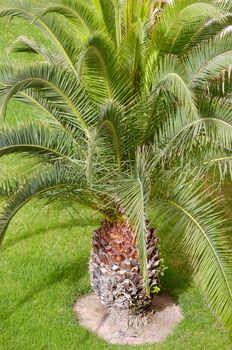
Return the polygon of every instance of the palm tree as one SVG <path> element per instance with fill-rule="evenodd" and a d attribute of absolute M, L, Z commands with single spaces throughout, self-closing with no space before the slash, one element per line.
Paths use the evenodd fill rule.
<path fill-rule="evenodd" d="M 210 178 L 207 174 L 212 164 L 220 169 L 222 178 L 231 168 L 232 126 L 231 94 L 232 90 L 231 67 L 232 63 L 230 25 L 232 17 L 231 6 L 228 2 L 216 1 L 175 0 L 168 5 L 161 1 L 143 0 L 90 0 L 83 2 L 76 0 L 60 0 L 47 2 L 22 0 L 5 0 L 0 7 L 0 17 L 19 18 L 29 21 L 47 40 L 20 37 L 11 45 L 11 52 L 24 52 L 38 56 L 36 63 L 20 64 L 10 58 L 0 67 L 0 101 L 2 116 L 6 116 L 7 105 L 11 98 L 37 108 L 41 117 L 31 122 L 20 123 L 14 127 L 3 126 L 0 132 L 0 156 L 19 152 L 27 156 L 37 157 L 42 161 L 39 170 L 32 171 L 28 177 L 14 182 L 2 183 L 2 191 L 11 195 L 3 209 L 0 219 L 0 235 L 2 240 L 11 220 L 21 207 L 36 196 L 47 196 L 51 201 L 59 196 L 66 196 L 101 213 L 104 219 L 100 228 L 94 233 L 90 266 L 91 284 L 103 303 L 110 309 L 127 310 L 128 314 L 142 312 L 150 303 L 152 294 L 159 291 L 162 268 L 156 230 L 149 226 L 150 211 L 158 228 L 166 227 L 167 232 L 180 235 L 197 279 L 205 293 L 210 307 L 221 319 L 232 336 L 232 262 L 226 238 L 226 229 L 222 212 L 217 210 L 219 200 L 212 195 L 212 188 L 208 187 Z"/>

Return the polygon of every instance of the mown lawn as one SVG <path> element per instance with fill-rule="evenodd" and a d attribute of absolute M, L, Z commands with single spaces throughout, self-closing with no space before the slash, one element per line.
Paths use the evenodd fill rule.
<path fill-rule="evenodd" d="M 103 341 L 87 330 L 79 326 L 73 311 L 73 304 L 78 297 L 90 291 L 88 272 L 88 261 L 90 253 L 91 237 L 94 230 L 100 224 L 101 218 L 98 214 L 79 206 L 63 201 L 48 206 L 45 202 L 34 200 L 18 213 L 11 225 L 0 252 L 0 350 L 71 350 L 134 349 L 129 346 L 112 346 Z M 191 279 L 184 254 L 170 242 L 164 243 L 165 232 L 160 232 L 162 253 L 168 269 L 163 280 L 163 289 L 169 291 L 178 301 L 183 309 L 184 319 L 169 338 L 161 344 L 157 345 L 137 346 L 137 350 L 204 350 L 226 350 L 230 349 L 227 337 L 220 324 L 207 308 L 207 302 Z M 0 179 L 27 170 L 32 160 L 23 161 L 20 157 L 1 158 L 0 170 Z M 7 24 L 0 24 L 1 41 L 0 45 L 1 55 L 11 39 L 20 27 L 20 33 L 28 32 L 28 28 L 20 23 Z M 31 111 L 13 102 L 8 112 L 9 121 L 14 124 L 17 118 L 26 120 L 31 118 Z M 227 211 L 230 216 L 231 200 L 231 185 L 226 183 Z"/>

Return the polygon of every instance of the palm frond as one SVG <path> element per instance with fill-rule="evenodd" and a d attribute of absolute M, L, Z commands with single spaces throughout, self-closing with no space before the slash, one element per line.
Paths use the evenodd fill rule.
<path fill-rule="evenodd" d="M 59 67 L 55 67 L 44 64 L 36 64 L 20 70 L 18 70 L 13 67 L 1 67 L 0 78 L 4 85 L 0 90 L 0 96 L 2 115 L 5 116 L 7 105 L 10 99 L 21 91 L 25 91 L 29 96 L 31 89 L 37 93 L 32 96 L 36 101 L 37 95 L 43 99 L 47 100 L 49 105 L 53 107 L 62 117 L 73 124 L 73 126 L 82 130 L 86 130 L 88 123 L 91 123 L 96 117 L 96 109 L 87 97 L 86 91 L 82 88 L 80 84 L 68 70 L 64 70 Z"/>
<path fill-rule="evenodd" d="M 79 70 L 84 82 L 90 91 L 92 90 L 94 95 L 99 98 L 104 97 L 109 99 L 113 98 L 112 86 L 111 81 L 110 70 L 115 61 L 114 48 L 111 41 L 108 41 L 103 35 L 96 34 L 91 37 L 86 45 L 86 49 L 82 54 L 82 58 L 79 62 Z"/>
<path fill-rule="evenodd" d="M 199 105 L 199 117 L 193 121 L 189 121 L 183 108 L 171 111 L 169 118 L 161 122 L 156 129 L 154 128 L 153 138 L 157 156 L 157 161 L 167 165 L 170 161 L 175 163 L 177 160 L 183 164 L 193 159 L 195 163 L 203 164 L 205 157 L 214 159 L 217 154 L 226 151 L 230 152 L 232 148 L 232 119 L 231 108 L 227 101 L 212 99 L 208 103 L 205 97 Z"/>
<path fill-rule="evenodd" d="M 138 88 L 137 86 L 140 78 L 139 74 L 142 57 L 142 51 L 141 51 L 143 39 L 143 33 L 141 33 L 141 25 L 137 25 L 134 29 L 134 30 L 129 32 L 122 43 L 120 50 L 120 54 L 121 54 L 124 61 L 127 65 L 131 75 L 132 87 L 134 91 L 135 92 L 136 92 Z"/>
<path fill-rule="evenodd" d="M 181 63 L 176 56 L 170 55 L 166 55 L 161 61 L 160 59 L 159 65 L 153 76 L 153 84 L 152 89 L 151 100 L 161 91 L 164 96 L 168 99 L 170 95 L 173 95 L 184 108 L 190 120 L 196 119 L 198 114 L 197 109 L 195 103 L 195 97 L 193 91 L 190 89 L 185 80 L 185 74 L 184 67 Z"/>
<path fill-rule="evenodd" d="M 215 173 L 220 175 L 220 181 L 223 181 L 230 176 L 230 179 L 232 179 L 232 150 L 224 149 L 219 149 L 212 154 L 212 152 L 208 152 L 206 151 L 204 156 L 203 159 L 203 164 L 207 167 L 211 168 L 213 167 Z"/>
<path fill-rule="evenodd" d="M 63 59 L 66 64 L 66 67 L 70 67 L 72 71 L 76 74 L 75 64 L 80 50 L 80 46 L 78 40 L 70 29 L 67 32 L 67 27 L 63 22 L 56 18 L 45 16 L 36 19 L 36 15 L 38 3 L 34 3 L 30 1 L 24 0 L 13 0 L 8 4 L 1 4 L 0 17 L 8 17 L 11 19 L 15 17 L 20 17 L 32 23 L 43 33 L 52 40 L 52 42 L 57 48 L 58 52 L 62 55 Z"/>
<path fill-rule="evenodd" d="M 226 234 L 225 223 L 221 216 L 221 212 L 217 211 L 217 207 L 218 203 L 217 199 L 212 199 L 211 195 L 208 190 L 190 183 L 185 185 L 176 183 L 173 187 L 165 192 L 167 197 L 163 197 L 163 206 L 156 202 L 160 209 L 160 213 L 163 212 L 165 217 L 175 217 L 175 221 L 179 220 L 173 231 L 177 233 L 182 232 L 183 242 L 191 263 L 195 271 L 196 277 L 207 297 L 208 303 L 217 315 L 221 318 L 231 335 L 232 329 L 232 265 L 231 256 L 226 239 Z"/>
<path fill-rule="evenodd" d="M 36 174 L 21 187 L 18 190 L 6 203 L 0 215 L 0 242 L 2 242 L 9 224 L 12 219 L 20 209 L 23 206 L 35 197 L 42 195 L 49 192 L 55 191 L 64 190 L 68 191 L 75 188 L 78 189 L 83 188 L 83 173 L 77 173 L 76 168 L 63 168 L 59 166 L 55 166 L 50 169 L 40 172 Z"/>
<path fill-rule="evenodd" d="M 0 13 L 0 17 L 4 17 L 8 16 L 11 19 L 15 17 L 20 17 L 24 19 L 28 20 L 32 22 L 34 18 L 33 11 L 35 3 L 35 2 L 28 0 L 13 0 L 8 5 L 5 1 L 1 1 L 0 5 L 1 8 Z"/>
<path fill-rule="evenodd" d="M 43 33 L 50 38 L 51 41 L 57 48 L 58 53 L 63 57 L 63 64 L 66 68 L 70 68 L 73 73 L 77 76 L 76 66 L 80 53 L 82 46 L 80 41 L 73 31 L 69 29 L 69 28 L 65 22 L 58 18 L 46 16 L 43 16 L 35 21 L 34 23 L 39 30 Z"/>
<path fill-rule="evenodd" d="M 220 40 L 211 40 L 192 49 L 188 54 L 185 59 L 186 69 L 188 76 L 189 85 L 196 88 L 200 85 L 201 86 L 207 82 L 215 78 L 221 72 L 226 69 L 232 64 L 231 53 L 231 38 L 223 38 Z"/>
<path fill-rule="evenodd" d="M 219 18 L 221 19 L 214 19 L 212 18 L 208 20 L 204 20 L 199 23 L 195 23 L 195 27 L 193 23 L 192 35 L 188 43 L 186 43 L 185 50 L 182 52 L 185 53 L 190 49 L 197 46 L 201 43 L 205 42 L 209 40 L 222 38 L 223 36 L 222 34 L 227 27 L 230 23 L 231 21 L 231 17 L 230 13 L 226 12 Z M 183 35 L 184 37 L 184 32 Z"/>
<path fill-rule="evenodd" d="M 76 1 L 63 0 L 61 4 L 54 4 L 46 6 L 44 9 L 40 10 L 36 17 L 37 20 L 44 16 L 48 14 L 58 14 L 63 16 L 68 19 L 72 24 L 73 22 L 74 27 L 77 31 L 81 40 L 84 41 L 91 35 L 91 32 L 98 30 L 100 26 L 100 22 L 95 14 L 94 10 L 89 6 Z"/>
<path fill-rule="evenodd" d="M 101 13 L 103 21 L 104 21 L 107 32 L 115 44 L 116 46 L 117 41 L 116 37 L 115 18 L 115 10 L 114 5 L 112 0 L 99 0 L 99 1 L 101 8 Z"/>
<path fill-rule="evenodd" d="M 16 40 L 9 48 L 9 53 L 24 53 L 35 54 L 41 56 L 42 59 L 49 63 L 58 65 L 62 63 L 62 58 L 58 55 L 54 55 L 53 50 L 49 49 L 44 46 L 40 45 L 35 41 L 25 36 L 19 36 Z"/>
<path fill-rule="evenodd" d="M 231 73 L 232 69 L 232 66 L 230 66 L 225 70 L 221 71 L 218 75 L 207 84 L 206 89 L 204 89 L 205 93 L 210 96 L 226 97 L 228 96 L 229 98 L 232 92 L 232 77 Z"/>
<path fill-rule="evenodd" d="M 4 126 L 0 130 L 0 156 L 13 153 L 24 152 L 33 156 L 46 156 L 47 160 L 60 161 L 65 161 L 77 164 L 82 159 L 78 159 L 77 154 L 78 152 L 81 158 L 81 153 L 73 139 L 70 135 L 58 129 L 50 129 L 39 124 L 19 125 L 15 127 Z"/>
<path fill-rule="evenodd" d="M 119 200 L 122 206 L 125 211 L 125 215 L 128 220 L 132 225 L 136 234 L 140 261 L 142 274 L 144 279 L 144 283 L 148 293 L 149 293 L 148 288 L 147 268 L 146 245 L 146 229 L 145 222 L 146 216 L 144 204 L 143 190 L 142 185 L 139 179 L 124 179 L 119 184 L 119 189 L 118 194 Z"/>
<path fill-rule="evenodd" d="M 115 53 L 114 45 L 110 39 L 104 34 L 96 32 L 88 41 L 82 53 L 82 57 L 78 63 L 81 78 L 89 91 L 91 91 L 93 97 L 98 103 L 102 104 L 108 100 L 117 100 L 121 102 L 127 101 L 130 95 L 131 95 L 129 71 L 125 69 L 124 63 L 117 59 L 117 55 Z M 117 84 L 119 80 L 121 84 Z"/>
<path fill-rule="evenodd" d="M 154 28 L 153 41 L 153 45 L 160 50 L 166 53 L 182 53 L 185 47 L 190 41 L 197 31 L 201 28 L 202 24 L 208 20 L 218 20 L 223 16 L 224 12 L 216 2 L 208 1 L 179 0 L 174 2 L 171 6 L 166 6 L 162 15 L 162 20 L 158 22 L 157 26 Z"/>
<path fill-rule="evenodd" d="M 120 171 L 122 167 L 121 161 L 122 162 L 121 158 L 123 154 L 120 146 L 122 145 L 121 138 L 121 129 L 122 115 L 113 104 L 107 104 L 102 110 L 100 114 L 100 118 L 98 128 L 98 134 L 101 138 L 105 138 L 103 140 L 113 146 L 113 152 L 103 152 L 109 157 L 116 157 L 116 162 Z"/>
<path fill-rule="evenodd" d="M 138 246 L 141 270 L 143 275 L 145 287 L 149 295 L 147 271 L 147 266 L 146 229 L 147 209 L 150 191 L 152 167 L 151 150 L 148 148 L 144 147 L 137 150 L 134 173 L 132 177 L 119 180 L 118 187 L 116 187 L 116 193 L 120 205 L 125 213 L 126 217 L 134 229 L 136 236 Z"/>
<path fill-rule="evenodd" d="M 7 179 L 1 182 L 0 185 L 0 198 L 4 197 L 8 197 L 12 195 L 16 192 L 20 185 L 20 182 L 15 178 L 11 179 Z"/>

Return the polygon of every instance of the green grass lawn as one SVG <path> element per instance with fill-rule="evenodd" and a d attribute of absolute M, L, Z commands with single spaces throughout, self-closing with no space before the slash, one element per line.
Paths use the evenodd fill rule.
<path fill-rule="evenodd" d="M 134 349 L 130 346 L 115 346 L 109 345 L 87 330 L 79 326 L 73 311 L 73 305 L 76 299 L 82 295 L 91 291 L 88 274 L 88 262 L 90 253 L 91 239 L 94 229 L 99 226 L 101 219 L 99 215 L 83 207 L 75 206 L 71 208 L 71 204 L 65 201 L 53 204 L 48 207 L 45 202 L 34 200 L 17 214 L 9 230 L 0 252 L 0 350 L 71 350 Z M 169 291 L 180 304 L 184 314 L 184 318 L 175 331 L 166 341 L 158 345 L 137 346 L 136 349 L 157 350 L 214 350 L 226 350 L 230 349 L 227 337 L 220 324 L 208 309 L 207 302 L 201 295 L 199 290 L 190 277 L 190 272 L 186 263 L 186 258 L 172 242 L 164 242 L 165 232 L 160 232 L 162 254 L 168 268 L 162 282 L 163 290 Z M 21 171 L 27 171 L 30 160 L 23 161 L 18 157 L 1 158 L 0 173 L 1 179 Z M 25 26 L 17 24 L 5 24 L 0 24 L 1 40 L 0 49 L 4 54 L 4 49 L 19 27 L 21 34 L 29 29 Z M 31 111 L 13 102 L 8 112 L 10 123 L 15 123 L 17 116 L 26 119 L 31 119 Z M 226 188 L 228 215 L 231 205 L 231 185 L 227 183 Z"/>

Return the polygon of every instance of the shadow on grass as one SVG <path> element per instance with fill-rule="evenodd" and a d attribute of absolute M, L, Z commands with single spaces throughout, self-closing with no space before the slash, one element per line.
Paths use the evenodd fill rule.
<path fill-rule="evenodd" d="M 162 239 L 162 232 L 160 235 L 161 256 L 164 260 L 164 264 L 167 268 L 161 279 L 161 291 L 166 292 L 174 298 L 178 302 L 180 295 L 184 293 L 193 283 L 192 272 L 187 256 L 178 240 L 172 240 Z M 7 313 L 4 317 L 0 317 L 0 319 L 5 319 L 10 317 L 17 309 L 21 307 L 27 302 L 31 300 L 38 294 L 63 280 L 67 280 L 68 284 L 75 284 L 83 275 L 83 266 L 88 266 L 88 258 L 79 255 L 76 261 L 71 264 L 56 267 L 50 275 L 44 277 L 45 281 L 37 286 L 15 305 L 12 310 Z M 30 234 L 22 236 L 5 246 L 5 249 L 20 242 L 25 239 L 29 239 L 31 237 L 45 233 L 41 229 L 35 230 Z M 68 227 L 74 223 L 74 222 L 69 222 L 62 225 L 58 223 L 49 228 L 49 230 L 55 230 L 59 227 L 60 229 Z M 75 225 L 72 226 L 79 228 L 75 220 Z"/>
<path fill-rule="evenodd" d="M 186 255 L 180 244 L 178 239 L 172 240 L 170 234 L 168 240 L 165 232 L 160 232 L 159 237 L 160 235 L 161 256 L 164 260 L 164 264 L 167 268 L 164 275 L 161 280 L 161 291 L 166 292 L 178 301 L 181 294 L 182 294 L 191 286 L 193 281 L 192 276 L 192 272 Z M 44 276 L 44 281 L 36 286 L 20 300 L 10 309 L 0 316 L 0 320 L 7 320 L 18 309 L 34 298 L 38 294 L 58 283 L 66 279 L 69 284 L 75 284 L 83 275 L 83 266 L 87 266 L 88 262 L 88 259 L 79 255 L 76 261 L 71 264 L 55 267 L 52 273 Z M 89 226 L 96 226 L 97 224 L 96 218 L 90 218 L 88 225 L 82 217 L 78 219 L 70 219 L 63 223 L 55 222 L 49 223 L 49 227 L 47 230 L 45 224 L 38 227 L 37 228 L 32 226 L 32 230 L 5 243 L 2 249 L 7 249 L 23 241 L 39 235 L 50 234 L 55 230 L 59 231 L 71 227 L 75 229 L 76 227 L 78 234 L 78 227 Z M 27 229 L 31 226 L 27 223 Z"/>
<path fill-rule="evenodd" d="M 88 265 L 88 257 L 79 257 L 76 262 L 75 262 L 61 266 L 55 268 L 53 272 L 48 275 L 44 275 L 44 282 L 38 284 L 32 288 L 30 292 L 29 292 L 22 298 L 10 308 L 8 307 L 6 312 L 3 312 L 0 316 L 0 321 L 5 321 L 9 319 L 12 315 L 27 303 L 33 300 L 37 295 L 46 290 L 52 287 L 58 283 L 65 280 L 69 284 L 77 284 L 79 280 L 83 277 L 83 267 Z"/>
<path fill-rule="evenodd" d="M 191 267 L 189 263 L 189 259 L 180 242 L 180 238 L 172 239 L 171 235 L 169 235 L 169 239 L 165 238 L 162 239 L 162 232 L 161 235 L 160 241 L 161 251 L 161 257 L 163 260 L 165 268 L 164 275 L 161 279 L 161 290 L 171 295 L 178 301 L 180 295 L 190 288 L 193 282 L 193 272 Z"/>
<path fill-rule="evenodd" d="M 78 225 L 77 221 L 71 220 L 70 221 L 62 224 L 58 222 L 52 224 L 49 224 L 49 228 L 48 229 L 45 225 L 44 227 L 41 226 L 37 228 L 33 228 L 29 232 L 28 228 L 26 233 L 17 237 L 12 238 L 14 239 L 10 239 L 6 242 L 4 244 L 1 248 L 2 252 L 3 251 L 16 245 L 23 241 L 31 238 L 37 236 L 45 235 L 45 234 L 54 232 L 55 230 L 59 231 L 60 230 L 65 229 L 71 226 L 72 227 L 76 227 L 83 226 L 83 224 Z"/>
<path fill-rule="evenodd" d="M 50 234 L 56 230 L 59 232 L 60 230 L 67 229 L 71 227 L 73 228 L 77 228 L 77 237 L 78 235 L 78 227 L 89 226 L 94 227 L 98 225 L 96 220 L 95 218 L 88 220 L 88 226 L 87 223 L 82 218 L 78 219 L 70 219 L 63 223 L 59 223 L 58 221 L 53 223 L 48 223 L 48 225 L 43 225 L 45 226 L 40 225 L 38 228 L 33 227 L 33 223 L 31 223 L 32 230 L 27 229 L 27 233 L 19 235 L 19 237 L 15 237 L 6 241 L 1 248 L 2 251 L 6 250 L 16 245 L 25 240 L 27 240 L 36 236 L 42 236 L 40 235 Z M 27 226 L 31 226 L 27 222 Z M 25 227 L 26 229 L 26 224 Z"/>

